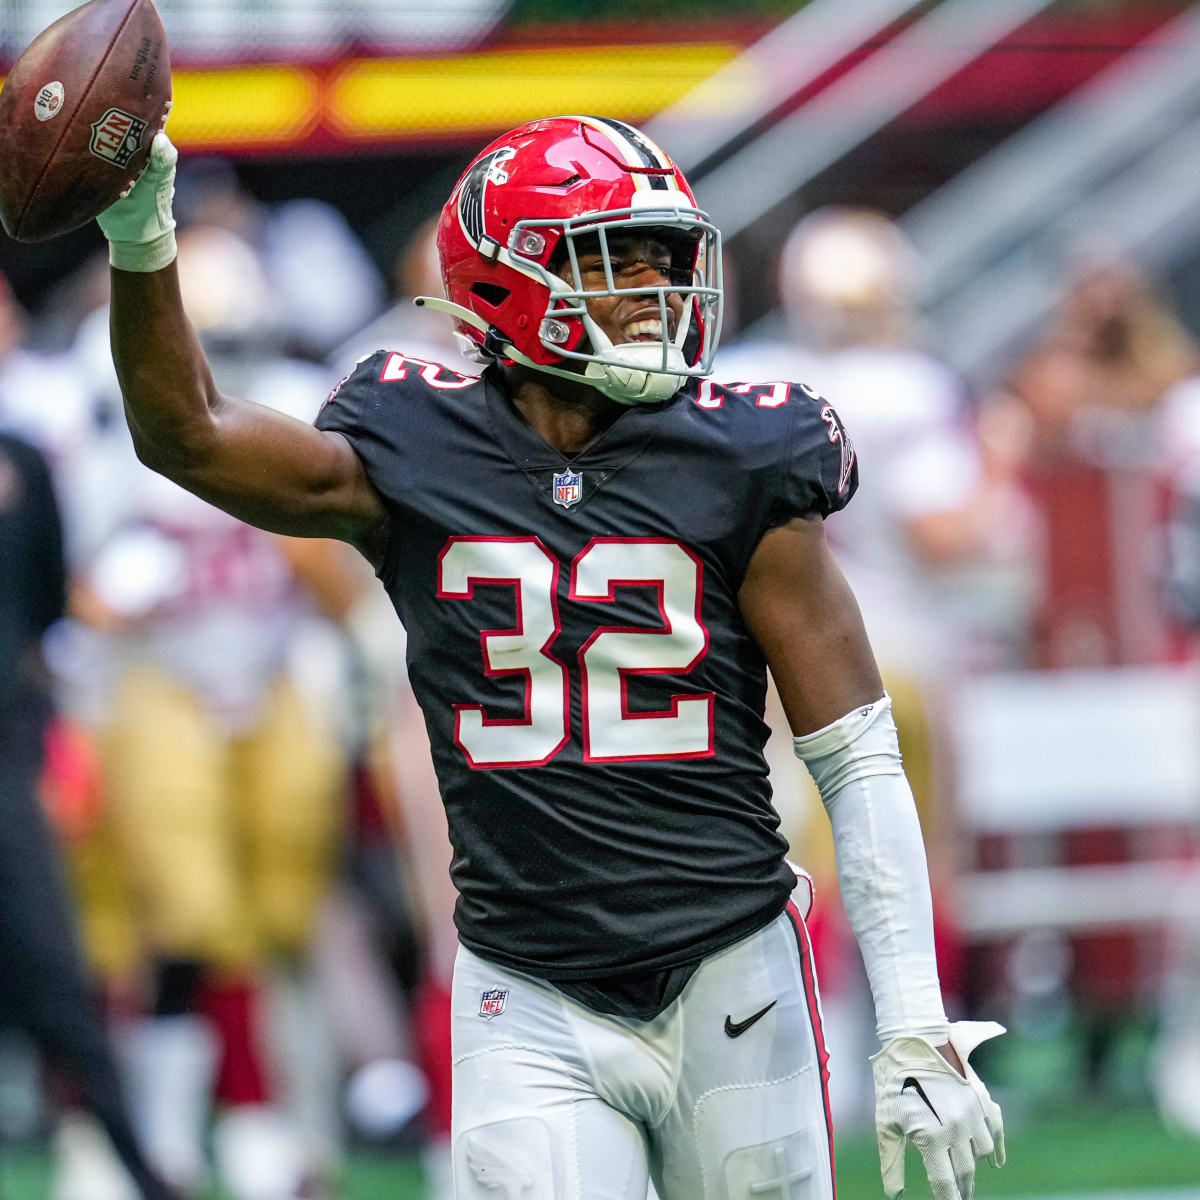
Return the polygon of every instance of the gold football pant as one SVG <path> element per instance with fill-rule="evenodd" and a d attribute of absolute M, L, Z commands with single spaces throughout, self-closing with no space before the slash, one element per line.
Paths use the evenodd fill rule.
<path fill-rule="evenodd" d="M 316 726 L 291 683 L 282 679 L 272 684 L 256 725 L 233 737 L 220 727 L 187 689 L 154 668 L 137 668 L 122 679 L 103 747 L 112 850 L 145 948 L 162 956 L 195 959 L 223 968 L 245 968 L 266 952 L 297 953 L 307 945 L 316 911 L 335 870 L 343 775 L 340 752 L 331 730 Z M 111 892 L 105 901 L 85 881 L 85 889 L 110 910 L 117 903 Z M 90 924 L 102 932 L 105 919 L 96 916 Z M 97 957 L 102 964 L 107 956 L 101 945 Z"/>

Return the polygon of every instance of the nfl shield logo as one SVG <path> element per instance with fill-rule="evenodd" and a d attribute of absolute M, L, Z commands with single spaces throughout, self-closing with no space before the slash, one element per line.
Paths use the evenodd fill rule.
<path fill-rule="evenodd" d="M 568 509 L 578 502 L 582 496 L 582 474 L 568 470 L 561 473 L 555 474 L 553 478 L 553 503 Z"/>
<path fill-rule="evenodd" d="M 482 989 L 479 1015 L 489 1020 L 501 1014 L 505 1010 L 507 999 L 509 993 L 507 988 Z"/>
<path fill-rule="evenodd" d="M 92 135 L 89 148 L 92 154 L 111 163 L 120 168 L 126 168 L 139 149 L 142 137 L 147 127 L 147 122 L 118 108 L 110 108 L 99 120 L 91 125 Z"/>

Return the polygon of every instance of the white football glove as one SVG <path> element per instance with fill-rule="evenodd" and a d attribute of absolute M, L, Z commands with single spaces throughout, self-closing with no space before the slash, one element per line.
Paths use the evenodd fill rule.
<path fill-rule="evenodd" d="M 96 219 L 109 243 L 111 265 L 121 270 L 140 273 L 155 272 L 167 266 L 176 258 L 175 221 L 172 211 L 178 151 L 164 132 L 159 132 L 153 140 L 147 165 L 134 185 L 118 200 Z"/>
<path fill-rule="evenodd" d="M 892 1038 L 872 1060 L 876 1092 L 876 1124 L 884 1192 L 892 1200 L 902 1195 L 905 1181 L 905 1149 L 909 1140 L 921 1151 L 934 1200 L 972 1200 L 977 1159 L 986 1157 L 995 1168 L 1004 1165 L 1005 1155 L 1002 1114 L 967 1059 L 977 1045 L 1006 1031 L 996 1022 L 961 1021 L 950 1025 L 949 1041 L 964 1065 L 965 1078 L 957 1072 L 925 1038 L 914 1036 Z"/>

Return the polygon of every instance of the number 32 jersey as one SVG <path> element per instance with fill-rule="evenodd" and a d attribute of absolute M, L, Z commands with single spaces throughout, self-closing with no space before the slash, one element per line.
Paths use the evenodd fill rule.
<path fill-rule="evenodd" d="M 324 405 L 316 425 L 348 438 L 390 513 L 390 535 L 376 568 L 408 633 L 408 670 L 427 725 L 453 846 L 452 876 L 460 894 L 454 915 L 462 942 L 484 957 L 549 980 L 584 980 L 671 969 L 697 960 L 761 927 L 781 911 L 794 884 L 766 779 L 765 658 L 740 617 L 736 599 L 752 553 L 765 532 L 797 515 L 826 515 L 845 505 L 858 483 L 852 447 L 831 405 L 802 385 L 719 385 L 695 380 L 664 405 L 631 407 L 582 453 L 566 458 L 542 439 L 511 405 L 503 378 L 491 368 L 479 380 L 383 351 L 363 361 Z"/>

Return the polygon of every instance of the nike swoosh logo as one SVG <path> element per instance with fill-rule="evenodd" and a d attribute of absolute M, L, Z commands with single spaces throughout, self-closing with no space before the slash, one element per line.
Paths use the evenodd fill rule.
<path fill-rule="evenodd" d="M 729 1015 L 725 1016 L 724 1031 L 731 1039 L 739 1036 L 752 1026 L 776 1005 L 777 1001 L 772 1002 L 745 1020 L 735 1024 Z"/>
<path fill-rule="evenodd" d="M 909 1076 L 904 1081 L 901 1088 L 902 1093 L 906 1090 L 911 1089 L 915 1090 L 937 1120 L 939 1124 L 942 1124 L 941 1120 L 919 1081 L 913 1077 Z"/>

